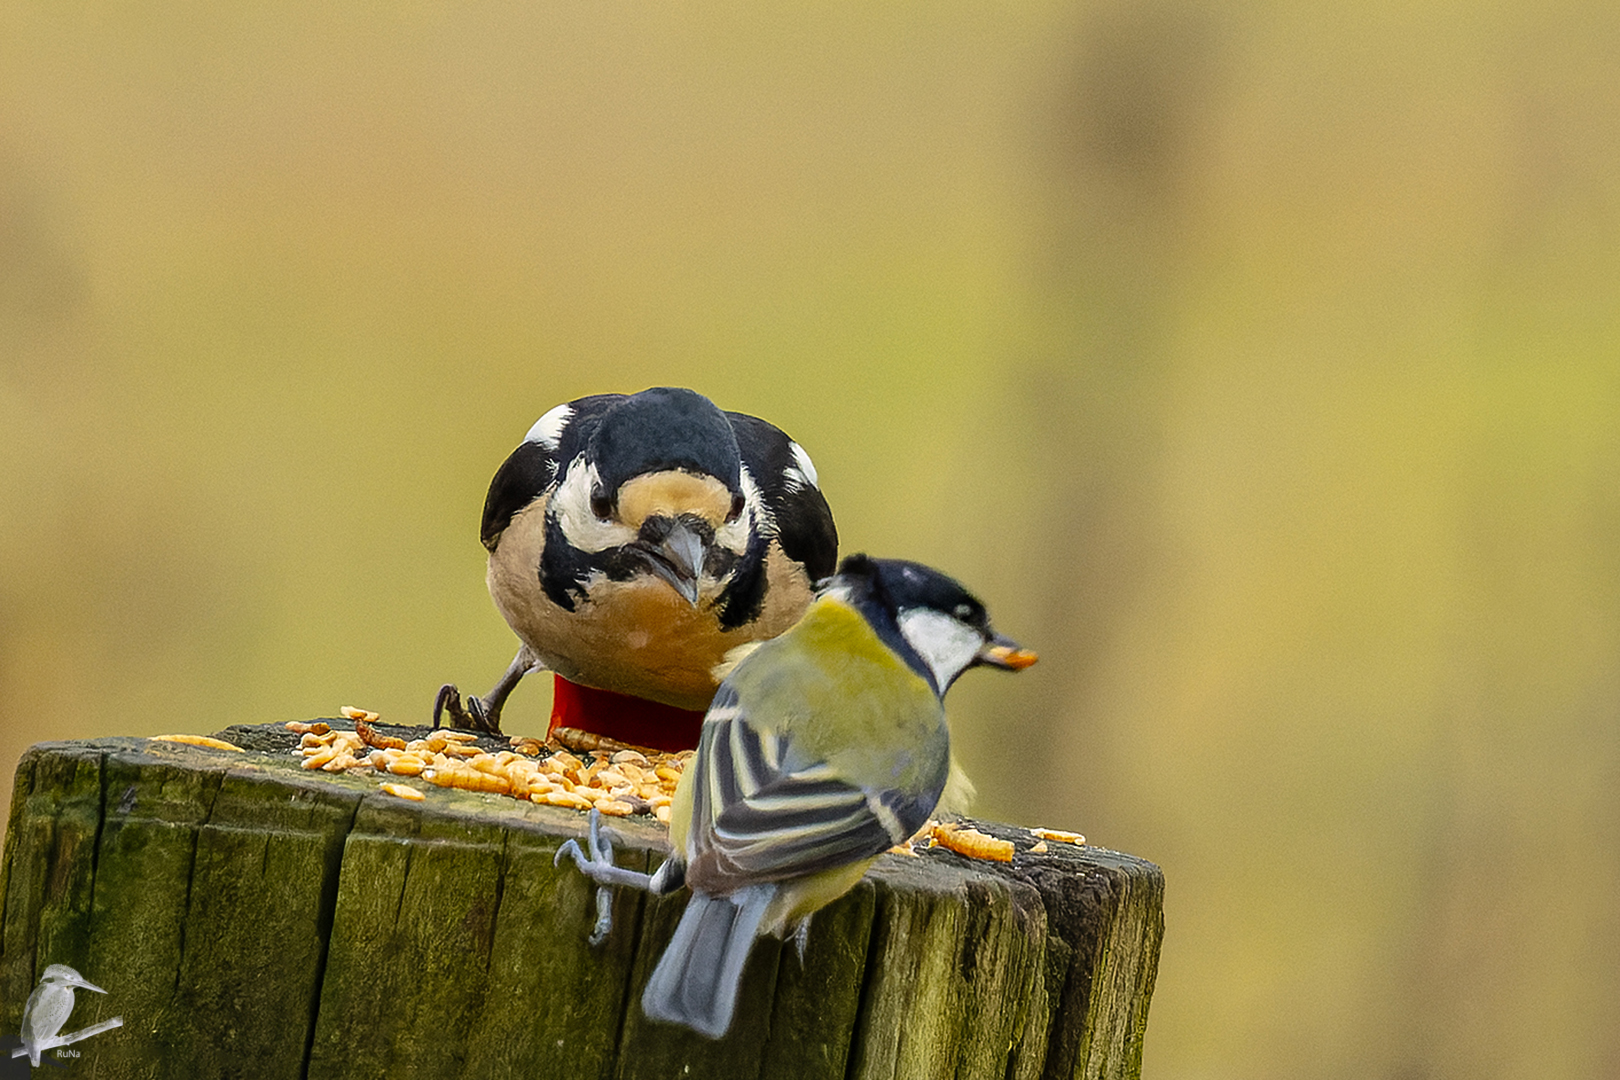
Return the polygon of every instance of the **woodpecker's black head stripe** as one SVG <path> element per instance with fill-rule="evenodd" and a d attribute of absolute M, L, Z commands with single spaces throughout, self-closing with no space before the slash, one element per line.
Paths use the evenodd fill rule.
<path fill-rule="evenodd" d="M 610 493 L 635 476 L 675 468 L 716 477 L 732 492 L 740 492 L 740 459 L 736 435 L 723 413 L 709 399 L 687 389 L 662 387 L 646 390 L 618 401 L 604 413 L 590 437 L 588 457 L 595 465 L 604 488 Z"/>

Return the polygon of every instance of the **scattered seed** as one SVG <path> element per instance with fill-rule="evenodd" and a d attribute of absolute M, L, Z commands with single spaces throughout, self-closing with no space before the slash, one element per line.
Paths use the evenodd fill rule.
<path fill-rule="evenodd" d="M 1047 842 L 1044 839 L 1039 841 L 1029 849 L 1029 853 L 1034 854 L 1046 854 L 1049 850 Z"/>
<path fill-rule="evenodd" d="M 1076 832 L 1071 832 L 1040 827 L 1029 828 L 1031 834 L 1041 840 L 1055 841 L 1081 845 L 1086 844 L 1086 839 L 1083 835 Z"/>
<path fill-rule="evenodd" d="M 296 721 L 289 721 L 285 726 L 286 730 L 299 734 L 307 734 L 324 735 L 332 729 L 324 722 L 307 723 Z"/>
<path fill-rule="evenodd" d="M 421 801 L 425 800 L 425 794 L 418 789 L 404 784 L 389 782 L 383 782 L 379 786 L 382 791 L 388 794 L 411 801 Z"/>
<path fill-rule="evenodd" d="M 319 748 L 306 756 L 302 764 L 303 769 L 313 770 L 322 768 L 337 756 L 337 750 L 329 746 Z"/>
<path fill-rule="evenodd" d="M 342 772 L 359 765 L 359 762 L 346 748 L 336 754 L 321 767 L 323 771 L 334 772 Z"/>

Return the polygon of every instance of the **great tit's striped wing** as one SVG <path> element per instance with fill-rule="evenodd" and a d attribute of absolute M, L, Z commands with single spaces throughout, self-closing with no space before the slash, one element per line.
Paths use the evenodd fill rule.
<path fill-rule="evenodd" d="M 694 851 L 687 880 L 697 879 L 703 888 L 720 891 L 746 884 L 796 877 L 870 858 L 909 837 L 925 822 L 939 792 L 910 794 L 866 788 L 846 779 L 825 762 L 797 762 L 786 739 L 752 722 L 731 686 L 723 685 L 708 713 L 697 759 L 691 832 Z"/>

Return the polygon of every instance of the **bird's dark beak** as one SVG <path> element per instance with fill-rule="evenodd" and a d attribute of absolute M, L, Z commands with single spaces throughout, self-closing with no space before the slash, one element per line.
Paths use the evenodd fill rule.
<path fill-rule="evenodd" d="M 71 985 L 80 988 L 104 994 L 108 992 L 104 989 L 90 983 L 81 977 L 71 981 Z"/>
<path fill-rule="evenodd" d="M 997 634 L 977 652 L 976 659 L 977 664 L 997 667 L 1005 670 L 1018 671 L 1033 665 L 1038 659 L 1037 653 L 1032 650 L 1026 649 L 1002 635 Z"/>
<path fill-rule="evenodd" d="M 699 579 L 707 552 L 707 542 L 703 536 L 682 519 L 651 518 L 643 524 L 641 537 L 635 548 L 648 563 L 652 571 L 668 583 L 695 608 L 699 601 Z"/>

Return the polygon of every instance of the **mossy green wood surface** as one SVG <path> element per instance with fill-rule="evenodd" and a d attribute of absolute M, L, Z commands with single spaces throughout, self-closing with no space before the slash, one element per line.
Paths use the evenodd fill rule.
<path fill-rule="evenodd" d="M 762 941 L 749 959 L 732 1033 L 717 1042 L 644 1019 L 638 998 L 684 907 L 684 893 L 657 899 L 618 889 L 612 936 L 599 948 L 587 944 L 596 911 L 594 890 L 570 864 L 552 865 L 559 843 L 584 831 L 585 815 L 496 796 L 428 788 L 426 802 L 408 802 L 377 791 L 375 778 L 301 771 L 280 728 L 233 729 L 232 737 L 267 749 L 241 754 L 133 739 L 39 745 L 20 764 L 0 888 L 0 974 L 6 1030 L 17 1031 L 23 1003 L 47 963 L 68 963 L 110 993 L 81 992 L 68 1031 L 117 1015 L 125 1026 L 79 1043 L 73 1068 L 98 1077 L 657 1077 L 1135 1077 L 1163 922 L 1158 868 L 1132 857 L 1054 842 L 1051 853 L 989 864 L 935 849 L 918 858 L 884 857 L 854 890 L 816 916 L 803 958 L 791 942 Z M 619 864 L 650 870 L 662 858 L 663 830 L 639 818 L 616 822 Z M 1030 845 L 1024 831 L 980 824 L 985 829 Z"/>

